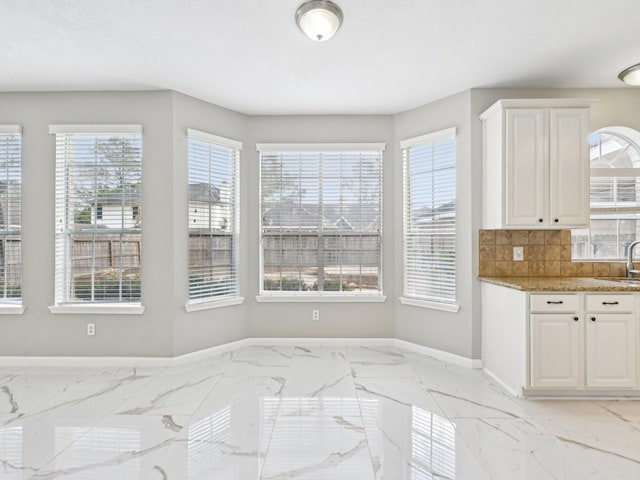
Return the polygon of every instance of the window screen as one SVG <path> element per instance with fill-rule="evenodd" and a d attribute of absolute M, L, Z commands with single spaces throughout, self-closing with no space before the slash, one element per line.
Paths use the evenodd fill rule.
<path fill-rule="evenodd" d="M 139 303 L 141 294 L 141 268 L 142 194 L 142 138 L 140 126 L 89 126 L 55 125 L 50 129 L 56 136 L 56 196 L 55 200 L 56 274 L 56 304 L 79 303 Z"/>
<path fill-rule="evenodd" d="M 448 129 L 401 142 L 403 155 L 404 179 L 404 209 L 403 213 L 404 225 L 404 297 L 443 303 L 454 303 L 456 299 L 456 251 L 455 247 L 456 235 L 456 154 L 455 129 Z"/>
<path fill-rule="evenodd" d="M 309 146 L 303 145 L 259 145 L 261 176 L 261 207 L 262 293 L 284 292 L 295 293 L 329 292 L 339 294 L 382 294 L 381 263 L 382 241 L 382 144 L 370 146 L 332 145 Z"/>
<path fill-rule="evenodd" d="M 239 204 L 239 157 L 241 143 L 189 129 L 188 134 L 188 210 L 189 232 L 189 301 L 194 302 L 229 297 L 237 297 L 239 293 L 237 261 L 237 248 Z"/>
<path fill-rule="evenodd" d="M 22 295 L 21 291 L 22 285 L 21 225 L 21 127 L 17 125 L 0 125 L 0 303 L 20 303 Z"/>

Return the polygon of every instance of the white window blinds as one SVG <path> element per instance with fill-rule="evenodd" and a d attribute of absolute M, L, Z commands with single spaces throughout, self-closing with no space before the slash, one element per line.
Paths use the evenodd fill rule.
<path fill-rule="evenodd" d="M 188 210 L 189 232 L 189 302 L 195 302 L 239 296 L 237 247 L 239 224 L 239 157 L 242 143 L 190 129 L 188 133 Z"/>
<path fill-rule="evenodd" d="M 0 303 L 17 304 L 21 303 L 22 273 L 21 240 L 21 127 L 17 125 L 0 125 Z"/>
<path fill-rule="evenodd" d="M 456 303 L 456 271 L 455 267 L 456 255 L 455 243 L 456 191 L 456 158 L 455 127 L 401 142 L 404 173 L 403 205 L 404 233 L 404 297 L 438 303 Z"/>
<path fill-rule="evenodd" d="M 261 172 L 261 205 L 262 293 L 286 292 L 293 293 L 371 294 L 380 295 L 382 291 L 381 265 L 382 239 L 382 155 L 384 144 L 360 145 L 283 145 L 259 144 Z"/>
<path fill-rule="evenodd" d="M 139 303 L 141 294 L 141 268 L 142 194 L 142 128 L 138 125 L 52 125 L 49 130 L 56 135 L 56 214 L 55 218 L 56 256 L 55 290 L 56 304 L 83 303 Z"/>

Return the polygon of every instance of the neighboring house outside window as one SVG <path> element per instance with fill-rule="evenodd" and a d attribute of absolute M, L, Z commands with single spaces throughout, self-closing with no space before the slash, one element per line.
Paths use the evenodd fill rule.
<path fill-rule="evenodd" d="M 243 300 L 239 295 L 238 253 L 239 211 L 239 161 L 242 144 L 236 141 L 188 128 L 188 211 L 189 259 L 188 263 L 189 285 L 189 302 L 186 307 L 187 311 L 197 310 L 201 307 L 239 303 Z"/>
<path fill-rule="evenodd" d="M 285 294 L 311 297 L 326 294 L 344 298 L 358 296 L 383 300 L 382 291 L 382 154 L 385 144 L 319 144 L 259 144 L 260 159 L 261 259 L 261 302 Z"/>
<path fill-rule="evenodd" d="M 10 308 L 21 305 L 22 289 L 21 217 L 21 127 L 17 125 L 0 125 L 0 309 Z"/>
<path fill-rule="evenodd" d="M 402 303 L 456 312 L 458 308 L 456 302 L 456 128 L 452 128 L 401 141 L 403 157 L 403 249 L 404 280 Z"/>
<path fill-rule="evenodd" d="M 572 229 L 572 258 L 576 260 L 618 260 L 626 258 L 628 246 L 634 241 L 640 238 L 640 132 L 627 127 L 607 127 L 589 135 L 591 169 L 590 202 L 591 213 L 589 229 Z"/>
<path fill-rule="evenodd" d="M 141 298 L 141 239 L 142 137 L 142 127 L 138 125 L 51 125 L 50 132 L 56 135 L 56 168 L 55 229 L 56 247 L 55 306 L 97 304 L 126 304 L 139 305 Z M 131 218 L 134 207 L 138 209 L 137 219 Z"/>

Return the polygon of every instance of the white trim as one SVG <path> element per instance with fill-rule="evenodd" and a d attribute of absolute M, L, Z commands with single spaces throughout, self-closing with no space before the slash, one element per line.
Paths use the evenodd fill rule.
<path fill-rule="evenodd" d="M 515 397 L 519 397 L 521 398 L 524 396 L 522 391 L 518 392 L 518 391 L 512 388 L 489 369 L 483 368 L 483 371 L 497 383 L 505 390 L 509 393 Z"/>
<path fill-rule="evenodd" d="M 239 150 L 242 150 L 242 142 L 224 137 L 200 131 L 195 129 L 187 128 L 187 134 L 188 138 L 231 148 Z"/>
<path fill-rule="evenodd" d="M 640 176 L 640 168 L 590 168 L 590 177 L 636 177 Z"/>
<path fill-rule="evenodd" d="M 273 294 L 262 294 L 255 297 L 256 301 L 260 303 L 276 303 L 280 302 L 287 303 L 304 303 L 329 302 L 346 303 L 351 302 L 370 303 L 380 303 L 386 301 L 386 295 L 358 295 L 312 294 L 308 295 L 304 294 L 299 295 Z"/>
<path fill-rule="evenodd" d="M 449 128 L 407 139 L 401 141 L 399 146 L 403 149 L 423 145 L 429 143 L 434 143 L 447 140 L 455 139 L 457 132 L 456 127 L 451 127 Z"/>
<path fill-rule="evenodd" d="M 526 98 L 524 99 L 501 99 L 497 101 L 481 114 L 479 118 L 484 121 L 495 112 L 504 108 L 584 108 L 589 107 L 593 104 L 600 101 L 596 99 L 570 98 L 533 99 Z"/>
<path fill-rule="evenodd" d="M 115 303 L 97 304 L 69 304 L 48 306 L 49 310 L 52 314 L 104 314 L 141 315 L 144 313 L 145 307 L 139 304 L 131 304 L 127 303 L 119 304 Z"/>
<path fill-rule="evenodd" d="M 459 305 L 440 302 L 429 301 L 405 297 L 401 296 L 399 300 L 402 304 L 419 307 L 449 312 L 456 313 L 459 311 Z"/>
<path fill-rule="evenodd" d="M 395 345 L 400 348 L 403 348 L 410 351 L 434 358 L 438 360 L 468 368 L 477 369 L 482 368 L 482 359 L 473 359 L 454 354 L 444 351 L 420 345 L 401 339 L 395 339 Z"/>
<path fill-rule="evenodd" d="M 254 337 L 246 339 L 248 346 L 341 346 L 395 346 L 395 338 L 382 338 L 378 337 L 370 338 L 346 338 L 342 337 L 338 338 L 322 337 L 315 338 L 301 337 L 281 337 L 259 338 Z"/>
<path fill-rule="evenodd" d="M 27 357 L 12 356 L 0 357 L 0 366 L 37 366 L 41 365 L 56 366 L 76 366 L 81 362 L 83 366 L 172 366 L 209 358 L 231 351 L 248 346 L 274 346 L 283 345 L 290 346 L 294 345 L 303 346 L 394 346 L 446 362 L 468 368 L 478 369 L 483 367 L 481 360 L 472 359 L 436 349 L 393 338 L 260 338 L 251 337 L 180 355 L 175 357 L 90 357 L 86 356 L 70 357 L 47 356 Z"/>
<path fill-rule="evenodd" d="M 223 344 L 218 345 L 201 350 L 180 355 L 169 359 L 171 362 L 168 366 L 184 364 L 189 362 L 202 360 L 216 356 L 245 347 L 249 345 L 248 338 L 238 340 Z"/>
<path fill-rule="evenodd" d="M 143 127 L 139 124 L 85 124 L 54 124 L 49 126 L 49 134 L 96 134 L 143 134 Z"/>
<path fill-rule="evenodd" d="M 129 357 L 87 356 L 0 356 L 0 367 L 24 367 L 38 366 L 57 367 L 109 367 L 113 366 L 118 367 L 166 367 L 174 365 L 175 359 L 171 357 Z"/>
<path fill-rule="evenodd" d="M 213 299 L 209 299 L 202 301 L 196 301 L 189 303 L 185 304 L 185 308 L 186 312 L 192 312 L 211 309 L 242 304 L 244 301 L 244 297 L 232 297 L 234 298 Z"/>
<path fill-rule="evenodd" d="M 256 143 L 256 150 L 260 152 L 326 152 L 330 151 L 343 152 L 373 152 L 378 153 L 385 150 L 387 143 Z"/>
<path fill-rule="evenodd" d="M 22 133 L 22 126 L 20 125 L 0 125 L 0 134 L 3 135 L 17 135 Z"/>
<path fill-rule="evenodd" d="M 20 315 L 24 313 L 25 309 L 24 305 L 18 304 L 0 304 L 0 315 L 7 314 L 15 314 Z"/>

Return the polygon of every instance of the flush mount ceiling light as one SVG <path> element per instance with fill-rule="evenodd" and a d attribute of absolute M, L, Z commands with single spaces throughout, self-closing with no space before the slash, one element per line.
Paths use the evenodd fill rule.
<path fill-rule="evenodd" d="M 640 64 L 636 64 L 622 71 L 618 76 L 619 79 L 625 83 L 632 86 L 640 86 Z"/>
<path fill-rule="evenodd" d="M 343 13 L 339 6 L 328 0 L 311 0 L 302 4 L 298 9 L 296 13 L 296 21 L 302 32 L 314 41 L 325 41 L 331 38 L 338 30 L 343 20 Z"/>

